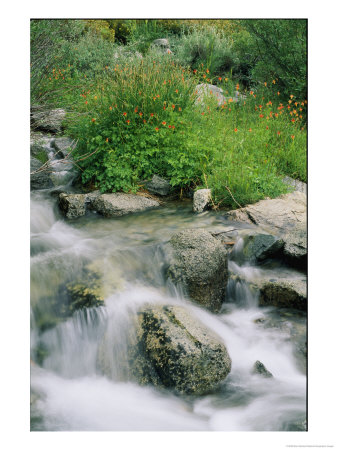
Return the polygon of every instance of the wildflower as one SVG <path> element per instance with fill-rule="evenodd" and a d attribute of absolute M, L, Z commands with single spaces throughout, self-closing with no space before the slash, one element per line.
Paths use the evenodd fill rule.
<path fill-rule="evenodd" d="M 110 105 L 109 110 L 112 111 L 112 106 L 111 107 Z"/>
<path fill-rule="evenodd" d="M 129 125 L 130 124 L 130 120 L 128 120 L 125 122 Z"/>
<path fill-rule="evenodd" d="M 228 78 L 224 78 L 224 79 L 227 83 L 228 79 Z"/>
<path fill-rule="evenodd" d="M 166 85 L 166 81 L 164 81 L 163 84 Z"/>
<path fill-rule="evenodd" d="M 230 111 L 228 112 L 231 112 L 231 108 L 227 109 Z"/>
<path fill-rule="evenodd" d="M 143 115 L 142 111 L 141 113 L 140 111 L 139 116 L 142 117 Z"/>
<path fill-rule="evenodd" d="M 293 112 L 295 114 L 298 112 L 294 109 Z"/>
<path fill-rule="evenodd" d="M 146 122 L 145 118 L 143 121 L 144 125 Z"/>
<path fill-rule="evenodd" d="M 154 113 L 150 113 L 150 116 L 153 117 L 154 115 Z"/>
<path fill-rule="evenodd" d="M 238 132 L 238 129 L 236 128 L 235 127 L 234 132 Z"/>
<path fill-rule="evenodd" d="M 163 110 L 166 110 L 166 107 L 164 105 Z"/>
<path fill-rule="evenodd" d="M 172 125 L 172 129 L 175 129 L 175 127 L 176 126 Z"/>
<path fill-rule="evenodd" d="M 85 101 L 85 104 L 88 104 L 88 101 Z"/>
<path fill-rule="evenodd" d="M 136 113 L 138 112 L 138 108 L 137 106 L 134 110 L 135 114 Z"/>
<path fill-rule="evenodd" d="M 267 131 L 269 128 L 267 125 L 266 127 Z"/>
<path fill-rule="evenodd" d="M 94 118 L 92 118 L 92 122 L 95 122 L 97 120 Z"/>
<path fill-rule="evenodd" d="M 295 122 L 295 121 L 294 117 L 291 121 L 291 122 Z"/>
<path fill-rule="evenodd" d="M 175 109 L 175 105 L 173 103 L 172 105 L 172 109 Z"/>
<path fill-rule="evenodd" d="M 294 139 L 295 137 L 295 135 L 291 135 L 291 138 Z"/>
<path fill-rule="evenodd" d="M 206 75 L 204 73 L 203 78 L 206 78 Z"/>
<path fill-rule="evenodd" d="M 223 79 L 220 77 L 217 79 L 220 81 Z"/>
<path fill-rule="evenodd" d="M 207 67 L 206 72 L 207 73 L 209 73 L 209 69 Z"/>
<path fill-rule="evenodd" d="M 178 89 L 176 89 L 175 92 L 178 93 Z"/>
<path fill-rule="evenodd" d="M 94 100 L 97 100 L 97 96 L 94 96 Z"/>
<path fill-rule="evenodd" d="M 295 96 L 291 94 L 290 97 L 291 99 Z"/>
<path fill-rule="evenodd" d="M 194 75 L 197 71 L 195 68 L 193 71 Z"/>
<path fill-rule="evenodd" d="M 162 125 L 165 126 L 166 124 L 165 120 L 164 122 L 163 120 Z"/>
<path fill-rule="evenodd" d="M 181 107 L 179 107 L 179 111 L 182 111 Z"/>
<path fill-rule="evenodd" d="M 281 133 L 280 131 L 277 131 L 277 132 L 278 137 Z"/>
<path fill-rule="evenodd" d="M 107 137 L 106 140 L 107 144 L 109 140 Z"/>
<path fill-rule="evenodd" d="M 278 97 L 280 94 L 279 90 L 277 93 Z"/>
<path fill-rule="evenodd" d="M 158 133 L 159 129 L 158 126 L 157 128 L 156 126 L 155 131 L 157 131 Z"/>
<path fill-rule="evenodd" d="M 248 131 L 251 132 L 252 132 L 252 129 L 250 127 Z"/>
<path fill-rule="evenodd" d="M 123 116 L 127 116 L 127 112 L 123 112 Z"/>
<path fill-rule="evenodd" d="M 264 115 L 262 114 L 259 115 L 260 118 L 264 118 Z"/>
<path fill-rule="evenodd" d="M 275 84 L 277 82 L 274 80 L 272 80 L 272 83 Z"/>
<path fill-rule="evenodd" d="M 299 107 L 299 111 L 302 111 L 304 109 L 300 108 Z"/>
<path fill-rule="evenodd" d="M 302 119 L 302 115 L 298 116 Z"/>
<path fill-rule="evenodd" d="M 259 109 L 262 109 L 262 105 L 259 105 Z"/>
<path fill-rule="evenodd" d="M 267 86 L 267 82 L 264 82 L 264 86 L 266 87 Z"/>
<path fill-rule="evenodd" d="M 295 106 L 299 105 L 298 104 L 298 102 L 295 102 Z"/>
<path fill-rule="evenodd" d="M 202 112 L 201 115 L 204 115 L 206 113 Z"/>
<path fill-rule="evenodd" d="M 255 93 L 252 91 L 250 91 L 250 95 L 253 95 Z"/>

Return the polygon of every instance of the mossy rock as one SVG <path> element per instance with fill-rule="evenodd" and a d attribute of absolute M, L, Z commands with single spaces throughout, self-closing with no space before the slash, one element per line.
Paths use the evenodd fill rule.
<path fill-rule="evenodd" d="M 202 395 L 212 391 L 226 378 L 231 369 L 231 360 L 224 344 L 216 334 L 208 328 L 182 306 L 164 306 L 160 305 L 146 308 L 139 312 L 137 324 L 137 343 L 131 354 L 138 355 L 136 359 L 130 361 L 132 373 L 137 377 L 141 383 L 151 383 L 173 389 L 176 393 L 185 394 Z"/>

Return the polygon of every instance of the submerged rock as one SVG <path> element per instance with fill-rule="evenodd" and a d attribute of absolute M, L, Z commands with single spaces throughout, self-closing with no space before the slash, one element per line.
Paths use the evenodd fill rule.
<path fill-rule="evenodd" d="M 171 186 L 168 180 L 162 178 L 156 175 L 154 175 L 151 181 L 146 184 L 146 188 L 147 188 L 149 192 L 162 196 L 165 196 L 169 194 L 171 189 Z"/>
<path fill-rule="evenodd" d="M 253 370 L 252 372 L 256 374 L 260 375 L 266 378 L 270 378 L 273 377 L 272 373 L 265 368 L 264 364 L 257 360 L 254 365 Z"/>
<path fill-rule="evenodd" d="M 114 217 L 136 212 L 144 211 L 148 209 L 160 206 L 159 202 L 139 195 L 120 193 L 113 193 L 111 194 L 103 194 L 95 198 L 91 204 L 91 208 L 98 212 L 106 217 Z"/>
<path fill-rule="evenodd" d="M 190 298 L 194 301 L 214 312 L 218 312 L 225 298 L 228 275 L 227 262 L 228 264 L 227 251 L 220 241 L 215 238 L 207 231 L 198 229 L 187 229 L 176 234 L 170 239 L 168 247 L 169 255 L 169 266 L 167 272 L 170 279 L 176 284 L 181 284 L 186 290 Z"/>
<path fill-rule="evenodd" d="M 147 308 L 139 312 L 137 326 L 137 344 L 133 351 L 141 356 L 131 361 L 133 374 L 143 383 L 150 382 L 170 388 L 180 393 L 201 395 L 213 390 L 220 382 L 224 380 L 231 370 L 231 360 L 225 346 L 221 341 L 219 337 L 181 306 L 164 306 L 160 305 Z"/>
<path fill-rule="evenodd" d="M 86 194 L 72 194 L 61 193 L 59 196 L 59 206 L 61 210 L 66 217 L 70 219 L 77 218 L 85 215 L 86 211 Z"/>
<path fill-rule="evenodd" d="M 193 197 L 193 208 L 194 212 L 202 212 L 207 209 L 210 205 L 211 201 L 211 190 L 209 189 L 201 189 L 196 191 L 195 190 Z"/>

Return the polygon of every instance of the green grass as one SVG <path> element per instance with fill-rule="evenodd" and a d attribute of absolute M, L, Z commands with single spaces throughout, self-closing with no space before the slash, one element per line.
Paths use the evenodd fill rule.
<path fill-rule="evenodd" d="M 200 82 L 219 84 L 226 96 L 233 95 L 235 89 L 241 89 L 232 78 L 230 73 L 212 78 L 206 65 L 200 64 L 195 70 L 179 66 L 174 56 L 149 52 L 143 59 L 122 54 L 114 64 L 100 64 L 100 58 L 88 66 L 88 72 L 79 69 L 88 61 L 84 39 L 78 47 L 79 55 L 72 65 L 73 52 L 68 48 L 68 64 L 63 67 L 57 64 L 49 69 L 40 85 L 41 94 L 54 106 L 63 107 L 68 111 L 67 122 L 67 133 L 79 141 L 74 156 L 83 160 L 78 163 L 82 170 L 82 182 L 98 187 L 102 191 L 137 191 L 145 180 L 156 174 L 168 178 L 173 186 L 180 188 L 191 187 L 195 188 L 208 187 L 212 189 L 214 204 L 223 207 L 239 207 L 266 197 L 275 197 L 288 191 L 281 179 L 286 175 L 305 181 L 307 176 L 306 159 L 306 103 L 292 96 L 282 105 L 274 80 L 267 81 L 256 92 L 248 91 L 244 100 L 237 104 L 228 101 L 219 107 L 213 98 L 204 99 L 203 105 L 196 102 L 195 87 Z M 102 55 L 107 55 L 108 43 L 101 48 Z"/>

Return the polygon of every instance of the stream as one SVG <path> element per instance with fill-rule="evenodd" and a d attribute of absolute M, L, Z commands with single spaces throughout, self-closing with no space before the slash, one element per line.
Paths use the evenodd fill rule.
<path fill-rule="evenodd" d="M 252 293 L 246 280 L 258 278 L 264 273 L 274 274 L 290 270 L 281 264 L 254 266 L 235 257 L 242 251 L 238 237 L 229 262 L 229 273 L 238 277 L 229 278 L 227 300 L 219 314 L 213 314 L 191 302 L 178 290 L 168 283 L 163 274 L 163 245 L 175 233 L 186 228 L 203 228 L 209 231 L 233 228 L 235 223 L 226 220 L 223 213 L 210 211 L 199 214 L 193 214 L 191 202 L 168 203 L 157 209 L 108 220 L 92 212 L 75 220 L 65 220 L 58 210 L 57 198 L 52 189 L 31 191 L 31 431 L 306 431 L 306 358 L 298 351 L 297 330 L 306 326 L 306 314 L 298 311 L 258 306 L 258 298 Z M 168 390 L 139 385 L 130 379 L 121 364 L 126 352 L 126 337 L 132 325 L 132 319 L 142 305 L 149 303 L 157 304 L 182 304 L 218 335 L 225 343 L 232 361 L 232 370 L 226 379 L 215 392 L 200 397 L 178 396 Z M 60 288 L 71 281 L 85 279 L 88 267 L 101 273 L 104 305 L 80 310 L 53 326 L 41 328 L 39 318 L 61 294 Z M 97 353 L 101 339 L 108 327 L 115 338 L 111 354 L 113 377 L 108 380 L 97 367 Z M 70 177 L 67 170 L 54 168 L 58 186 L 69 188 Z M 274 377 L 265 378 L 251 371 L 256 360 L 261 361 Z"/>

